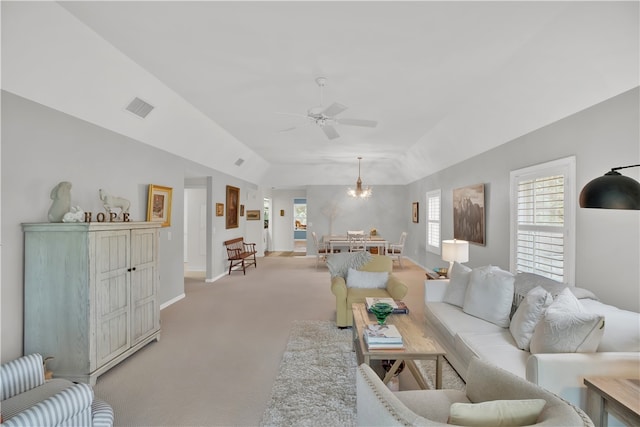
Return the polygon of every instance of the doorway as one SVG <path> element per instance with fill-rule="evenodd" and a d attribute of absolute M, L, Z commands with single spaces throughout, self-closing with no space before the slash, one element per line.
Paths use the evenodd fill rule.
<path fill-rule="evenodd" d="M 293 228 L 294 252 L 297 254 L 302 253 L 306 254 L 307 240 L 307 207 L 306 198 L 294 198 L 293 205 L 293 217 L 294 221 Z"/>

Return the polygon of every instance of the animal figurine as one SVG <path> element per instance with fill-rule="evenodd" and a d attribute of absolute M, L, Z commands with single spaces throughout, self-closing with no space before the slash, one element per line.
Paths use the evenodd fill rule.
<path fill-rule="evenodd" d="M 123 213 L 128 213 L 130 205 L 130 201 L 121 197 L 112 196 L 102 189 L 99 189 L 99 196 L 103 203 L 105 210 L 111 215 L 112 210 L 119 208 L 120 212 L 118 215 L 119 218 Z"/>
<path fill-rule="evenodd" d="M 70 211 L 71 201 L 71 195 L 70 191 L 72 186 L 71 182 L 63 181 L 56 185 L 52 190 L 50 194 L 50 197 L 53 201 L 48 213 L 48 218 L 50 222 L 61 222 L 65 214 Z"/>
<path fill-rule="evenodd" d="M 69 222 L 84 222 L 85 218 L 85 213 L 79 206 L 75 206 L 70 208 L 72 209 L 64 215 L 62 219 L 62 222 L 68 223 Z"/>

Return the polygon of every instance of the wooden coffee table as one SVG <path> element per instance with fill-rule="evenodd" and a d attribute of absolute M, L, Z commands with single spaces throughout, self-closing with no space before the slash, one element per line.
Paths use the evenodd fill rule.
<path fill-rule="evenodd" d="M 372 360 L 384 360 L 388 359 L 395 360 L 395 362 L 382 381 L 386 384 L 393 377 L 403 361 L 413 375 L 419 386 L 423 389 L 429 389 L 426 382 L 415 364 L 414 360 L 436 360 L 436 389 L 442 389 L 442 373 L 443 359 L 446 353 L 439 343 L 432 337 L 426 336 L 425 329 L 407 314 L 392 314 L 385 321 L 396 326 L 403 338 L 404 349 L 369 350 L 363 338 L 363 332 L 366 325 L 377 323 L 375 316 L 367 311 L 364 303 L 357 303 L 352 305 L 354 323 L 353 328 L 354 347 L 357 353 L 358 363 L 365 363 L 369 365 Z"/>
<path fill-rule="evenodd" d="M 608 426 L 608 414 L 611 413 L 628 426 L 636 426 L 640 425 L 640 379 L 630 379 L 607 377 L 587 377 L 583 380 L 587 388 L 587 401 L 586 410 L 587 414 L 592 420 L 596 427 L 604 427 Z"/>

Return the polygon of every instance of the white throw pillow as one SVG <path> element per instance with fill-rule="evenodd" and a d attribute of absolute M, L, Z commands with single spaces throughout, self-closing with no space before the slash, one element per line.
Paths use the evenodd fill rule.
<path fill-rule="evenodd" d="M 535 424 L 546 403 L 545 399 L 525 399 L 521 400 L 501 400 L 489 401 L 478 403 L 453 403 L 450 408 L 450 414 L 448 423 L 453 425 L 470 426 L 527 426 Z"/>
<path fill-rule="evenodd" d="M 529 351 L 531 338 L 532 338 L 536 325 L 543 316 L 546 310 L 553 301 L 553 296 L 539 285 L 527 293 L 524 299 L 518 307 L 510 322 L 509 329 L 518 347 L 523 350 Z"/>
<path fill-rule="evenodd" d="M 346 284 L 348 288 L 374 288 L 385 289 L 388 280 L 389 272 L 374 272 L 362 271 L 351 268 L 349 268 L 347 276 Z"/>
<path fill-rule="evenodd" d="M 514 276 L 509 272 L 502 270 L 497 267 L 488 266 L 474 269 L 470 273 L 469 283 L 465 297 L 463 308 L 464 312 L 473 316 L 477 317 L 505 328 L 509 327 L 509 317 L 513 298 L 514 286 Z"/>
<path fill-rule="evenodd" d="M 463 307 L 464 301 L 469 280 L 469 276 L 472 269 L 457 262 L 454 262 L 450 272 L 449 273 L 449 283 L 446 288 L 442 301 L 459 307 Z"/>
<path fill-rule="evenodd" d="M 545 314 L 536 327 L 530 343 L 531 353 L 561 353 L 584 352 L 596 352 L 604 331 L 604 317 L 598 314 L 587 312 L 582 305 L 569 289 L 565 288 L 547 309 Z"/>

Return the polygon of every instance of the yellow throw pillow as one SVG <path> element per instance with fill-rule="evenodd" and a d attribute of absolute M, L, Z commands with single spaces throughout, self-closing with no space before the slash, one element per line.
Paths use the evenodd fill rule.
<path fill-rule="evenodd" d="M 479 403 L 455 403 L 451 405 L 448 423 L 454 425 L 480 427 L 519 426 L 526 426 L 535 424 L 545 405 L 546 401 L 542 399 L 527 399 L 523 400 L 498 400 Z"/>

